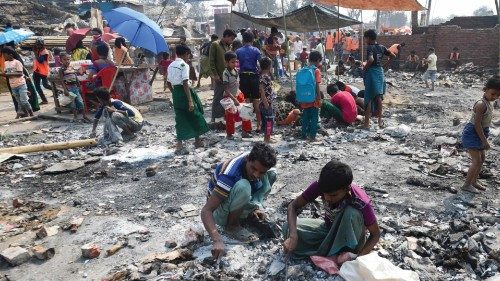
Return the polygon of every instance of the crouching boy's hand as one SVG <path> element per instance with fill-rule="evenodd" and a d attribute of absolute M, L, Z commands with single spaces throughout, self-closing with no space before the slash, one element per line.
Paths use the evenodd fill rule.
<path fill-rule="evenodd" d="M 251 218 L 254 219 L 255 219 L 259 221 L 264 220 L 266 219 L 266 215 L 263 211 L 259 209 L 255 209 L 250 215 Z"/>
<path fill-rule="evenodd" d="M 223 242 L 221 241 L 214 241 L 213 246 L 211 252 L 214 259 L 218 259 L 224 255 L 225 255 L 225 247 Z"/>
<path fill-rule="evenodd" d="M 286 253 L 290 253 L 294 251 L 296 249 L 298 242 L 298 238 L 296 237 L 290 237 L 286 239 L 283 244 L 284 250 Z"/>

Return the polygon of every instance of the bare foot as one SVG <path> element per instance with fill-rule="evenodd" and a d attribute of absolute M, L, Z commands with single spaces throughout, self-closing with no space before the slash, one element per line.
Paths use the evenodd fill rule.
<path fill-rule="evenodd" d="M 195 141 L 194 145 L 197 149 L 198 148 L 204 147 L 204 144 L 202 140 L 198 140 L 196 141 Z"/>
<path fill-rule="evenodd" d="M 475 194 L 479 194 L 479 191 L 474 187 L 471 185 L 467 185 L 469 186 L 463 186 L 460 188 L 464 191 L 470 192 Z"/>
<path fill-rule="evenodd" d="M 482 191 L 486 191 L 486 187 L 483 186 L 483 184 L 482 186 L 480 182 L 476 182 L 471 185 L 476 188 L 478 190 Z"/>

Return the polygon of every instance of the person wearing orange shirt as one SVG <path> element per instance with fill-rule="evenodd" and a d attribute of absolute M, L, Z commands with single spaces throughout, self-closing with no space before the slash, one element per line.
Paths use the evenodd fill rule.
<path fill-rule="evenodd" d="M 456 47 L 454 47 L 452 53 L 450 53 L 449 58 L 449 66 L 452 70 L 460 65 L 460 53 L 457 51 L 460 50 Z"/>
<path fill-rule="evenodd" d="M 337 60 L 340 60 L 342 56 L 343 49 L 342 45 L 343 41 L 343 37 L 342 30 L 339 34 L 339 32 L 334 32 L 333 37 L 334 35 L 334 50 L 336 57 Z"/>
<path fill-rule="evenodd" d="M 391 69 L 395 71 L 398 71 L 400 68 L 400 57 L 402 49 L 405 45 L 404 41 L 403 43 L 397 44 L 393 44 L 388 50 L 396 56 L 391 62 Z"/>
<path fill-rule="evenodd" d="M 352 41 L 353 41 L 350 33 L 346 33 L 346 37 L 345 35 L 343 46 L 342 61 L 347 61 L 347 60 L 351 53 L 352 49 Z"/>
<path fill-rule="evenodd" d="M 36 90 L 40 96 L 42 100 L 41 104 L 48 104 L 48 101 L 41 87 L 41 83 L 47 90 L 52 90 L 52 88 L 49 84 L 47 78 L 50 70 L 49 65 L 49 51 L 45 48 L 44 43 L 44 38 L 37 38 L 35 43 L 34 50 L 35 58 L 33 62 L 33 82 L 35 86 Z"/>
<path fill-rule="evenodd" d="M 329 61 L 329 63 L 332 63 L 334 59 L 334 37 L 331 32 L 332 31 L 328 31 L 326 38 L 325 51 L 325 56 Z"/>
<path fill-rule="evenodd" d="M 354 58 L 359 60 L 360 59 L 359 46 L 360 42 L 359 41 L 359 37 L 357 33 L 355 33 L 351 35 L 352 40 L 351 44 L 350 53 L 351 51 L 351 56 L 355 57 Z"/>

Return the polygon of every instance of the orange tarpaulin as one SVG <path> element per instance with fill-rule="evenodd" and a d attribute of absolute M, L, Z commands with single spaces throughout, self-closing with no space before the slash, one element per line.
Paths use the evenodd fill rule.
<path fill-rule="evenodd" d="M 368 10 L 393 11 L 417 11 L 426 9 L 416 0 L 316 0 L 316 2 L 330 5 L 334 6 L 338 6 L 346 8 Z"/>

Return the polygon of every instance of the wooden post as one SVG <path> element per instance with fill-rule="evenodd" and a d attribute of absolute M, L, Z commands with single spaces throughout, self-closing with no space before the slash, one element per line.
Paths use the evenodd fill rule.
<path fill-rule="evenodd" d="M 284 25 L 285 35 L 285 42 L 287 50 L 287 54 L 286 52 L 288 62 L 290 79 L 289 79 L 290 81 L 291 89 L 293 89 L 293 81 L 291 72 L 291 68 L 290 63 L 291 63 L 289 54 L 290 52 L 290 48 L 288 36 L 287 32 L 286 19 L 284 7 L 284 0 L 281 0 L 282 6 L 283 21 Z M 286 69 L 283 70 L 286 71 Z"/>
<path fill-rule="evenodd" d="M 80 147 L 95 146 L 97 143 L 96 139 L 91 139 L 79 140 L 64 142 L 48 144 L 44 144 L 30 145 L 13 147 L 3 148 L 0 149 L 0 154 L 3 153 L 19 154 L 26 153 L 37 152 L 57 150 L 63 150 L 67 149 Z"/>
<path fill-rule="evenodd" d="M 365 61 L 364 60 L 364 29 L 363 14 L 363 10 L 361 10 L 361 23 L 362 21 L 361 28 L 361 34 L 359 35 L 361 38 L 361 62 Z M 359 39 L 358 37 L 358 41 L 359 43 Z"/>
<path fill-rule="evenodd" d="M 338 0 L 337 3 L 337 25 L 338 23 L 337 30 L 337 44 L 339 44 L 341 43 L 340 23 L 340 0 Z M 340 81 L 340 68 L 338 67 L 339 65 L 337 64 L 338 71 L 337 72 L 337 81 Z M 342 59 L 342 56 L 339 57 L 339 63 Z M 342 48 L 343 48 L 343 46 L 339 47 Z"/>

